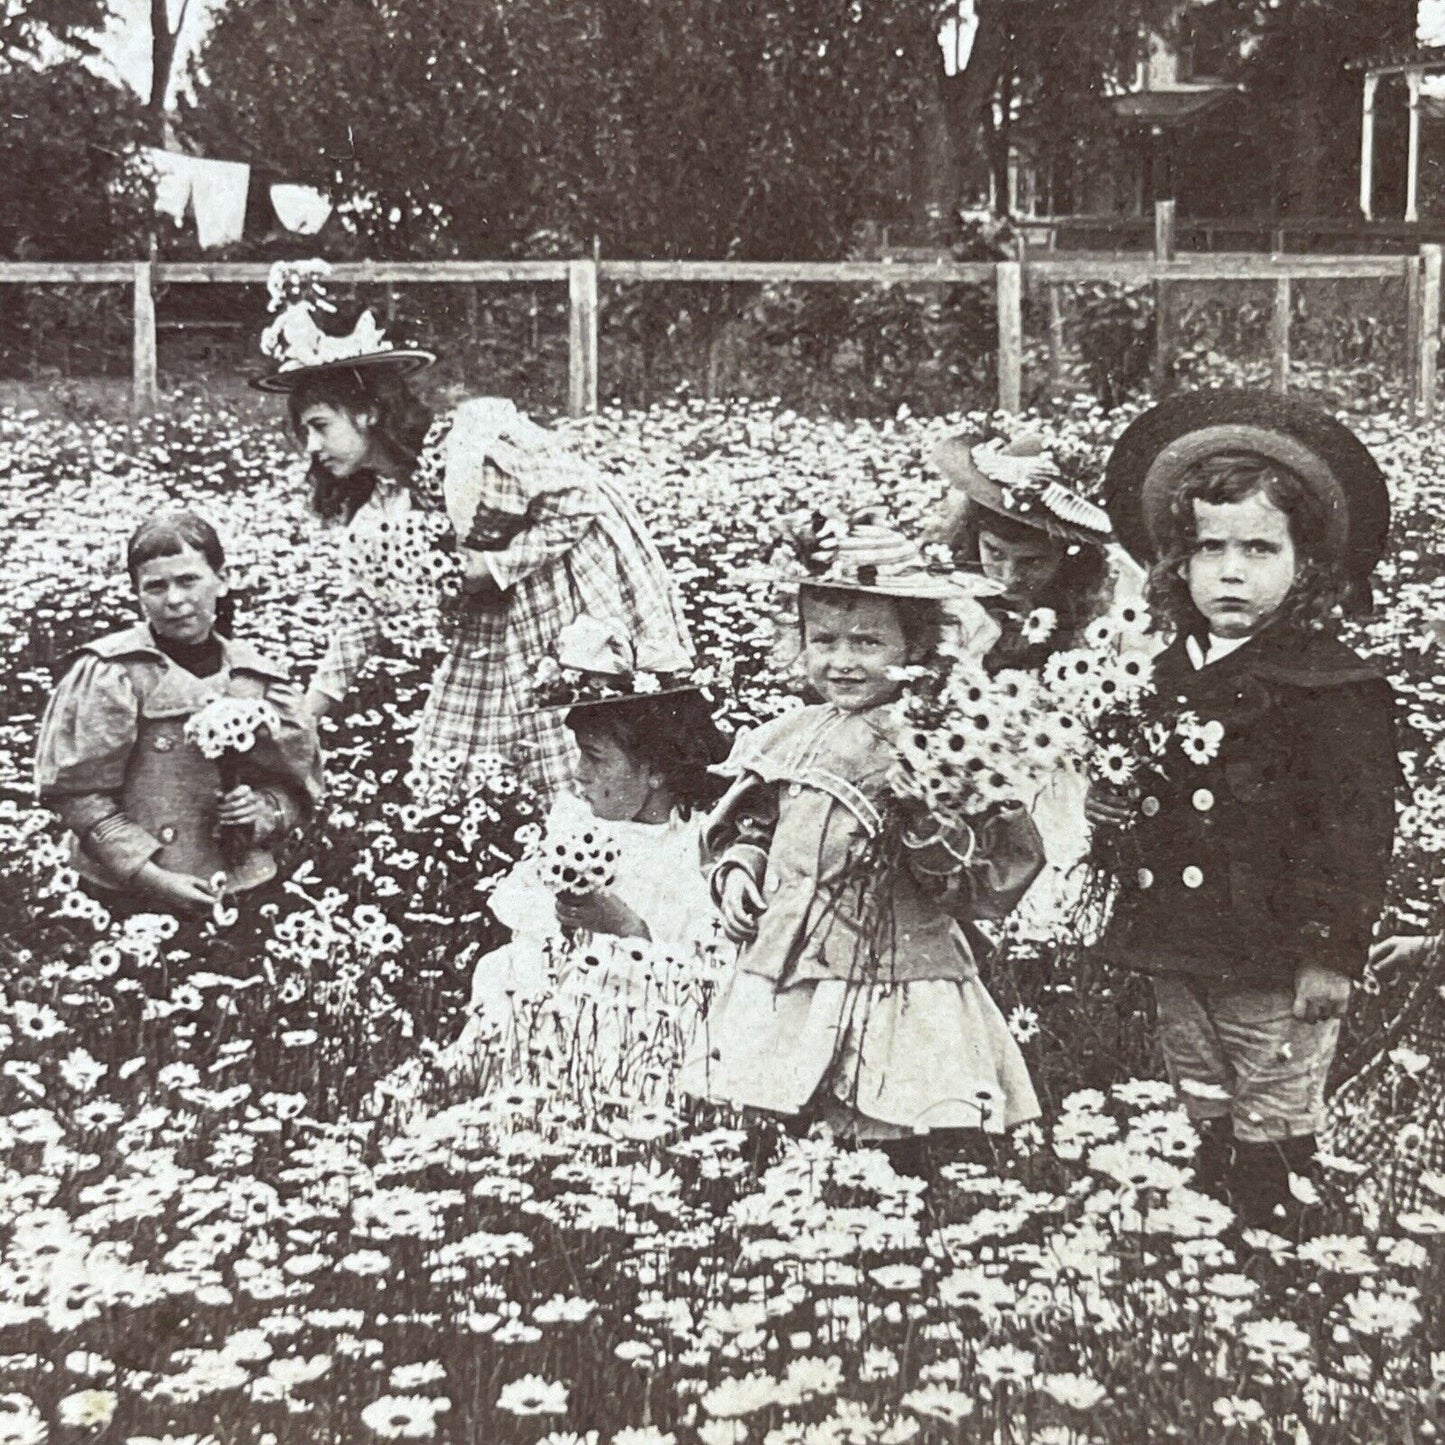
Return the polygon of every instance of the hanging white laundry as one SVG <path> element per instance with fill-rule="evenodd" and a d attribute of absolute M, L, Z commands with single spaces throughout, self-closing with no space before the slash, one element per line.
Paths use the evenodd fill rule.
<path fill-rule="evenodd" d="M 1445 45 L 1445 4 L 1440 0 L 1418 0 L 1416 42 L 1423 47 L 1432 47 Z"/>
<path fill-rule="evenodd" d="M 314 187 L 295 184 L 280 183 L 271 185 L 269 193 L 273 208 L 282 225 L 289 231 L 310 236 L 320 231 L 332 213 L 332 203 L 323 193 Z"/>
<path fill-rule="evenodd" d="M 191 157 L 155 148 L 145 148 L 143 155 L 154 171 L 156 179 L 155 205 L 157 213 L 170 217 L 178 226 L 184 222 L 191 197 L 192 176 L 190 170 Z"/>
<path fill-rule="evenodd" d="M 240 241 L 243 237 L 250 172 L 249 164 L 193 158 L 191 164 L 192 183 L 191 202 L 196 219 L 198 242 L 204 250 Z"/>

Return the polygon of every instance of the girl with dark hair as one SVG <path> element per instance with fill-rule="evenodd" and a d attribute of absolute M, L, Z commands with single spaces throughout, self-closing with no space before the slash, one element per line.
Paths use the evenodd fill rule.
<path fill-rule="evenodd" d="M 407 389 L 405 378 L 436 359 L 428 352 L 390 346 L 367 314 L 349 337 L 323 334 L 312 314 L 325 303 L 319 262 L 300 268 L 282 263 L 271 288 L 280 313 L 262 346 L 281 365 L 254 385 L 287 396 L 292 425 L 311 457 L 313 504 L 320 515 L 346 522 L 343 596 L 305 703 L 315 717 L 342 707 L 369 657 L 418 631 L 420 615 L 435 611 L 439 593 L 434 571 L 424 568 L 399 588 L 388 569 L 414 539 L 434 563 L 438 544 L 455 547 L 464 596 L 445 607 L 446 654 L 434 678 L 414 743 L 414 775 L 443 793 L 465 792 L 499 754 L 513 761 L 545 795 L 567 782 L 576 752 L 559 714 L 527 712 L 520 702 L 532 671 L 550 651 L 561 628 L 584 611 L 618 617 L 643 650 L 661 655 L 672 672 L 687 669 L 693 654 L 682 612 L 661 558 L 631 504 L 616 485 L 568 453 L 557 438 L 498 397 L 468 400 L 449 414 L 433 417 Z"/>
<path fill-rule="evenodd" d="M 144 622 L 86 645 L 59 683 L 42 720 L 35 763 L 39 797 L 57 813 L 70 833 L 72 857 L 85 889 L 116 917 L 135 911 L 206 912 L 223 893 L 245 893 L 276 875 L 275 846 L 321 796 L 320 763 L 314 728 L 299 712 L 287 671 L 217 629 L 229 588 L 223 546 L 211 525 L 192 511 L 173 511 L 152 516 L 134 532 L 127 547 L 127 564 Z M 230 787 L 223 787 L 219 763 L 204 756 L 186 731 L 187 720 L 217 696 L 267 703 L 271 722 L 242 757 Z M 241 848 L 223 846 L 222 838 L 240 835 Z"/>
<path fill-rule="evenodd" d="M 617 874 L 612 887 L 585 894 L 554 894 L 542 885 L 536 860 L 526 858 L 494 889 L 489 901 L 495 916 L 514 933 L 512 942 L 481 959 L 474 970 L 471 1022 L 449 1057 L 454 1063 L 474 1063 L 478 1049 L 513 1026 L 517 1001 L 567 986 L 566 939 L 627 940 L 657 944 L 687 962 L 717 936 L 717 919 L 700 866 L 703 816 L 725 788 L 715 769 L 728 755 L 728 742 L 714 721 L 708 697 L 689 677 L 657 675 L 639 667 L 631 644 L 615 623 L 584 615 L 559 635 L 557 654 L 539 672 L 532 698 L 564 719 L 578 746 L 575 792 L 559 793 L 546 825 L 549 833 L 560 836 L 602 827 L 617 847 Z M 603 951 L 604 963 L 590 974 L 587 985 L 626 998 L 639 963 L 614 949 Z"/>
<path fill-rule="evenodd" d="M 362 507 L 370 502 L 382 480 L 406 476 L 418 461 L 435 417 L 399 378 L 378 371 L 368 379 L 363 372 L 339 370 L 308 377 L 287 397 L 291 430 L 304 444 L 311 459 L 308 475 L 313 509 L 320 518 L 350 523 Z M 413 493 L 411 500 L 420 506 L 427 500 Z M 349 468 L 348 461 L 354 454 L 357 465 Z"/>
<path fill-rule="evenodd" d="M 1065 485 L 1041 438 L 1032 435 L 975 446 L 962 437 L 949 440 L 934 454 L 934 464 L 952 485 L 933 536 L 951 548 L 960 566 L 978 569 L 1000 589 L 985 605 L 999 627 L 999 637 L 985 660 L 991 672 L 1015 667 L 1037 672 L 1055 652 L 1077 646 L 1087 625 L 1109 610 L 1122 586 L 1127 592 L 1132 569 L 1126 559 L 1110 558 L 1111 528 L 1105 512 Z"/>

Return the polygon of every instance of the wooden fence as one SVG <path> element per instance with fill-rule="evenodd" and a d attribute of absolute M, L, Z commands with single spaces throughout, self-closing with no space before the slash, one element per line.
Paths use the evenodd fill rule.
<path fill-rule="evenodd" d="M 1016 413 L 1021 407 L 1024 342 L 1021 305 L 1026 284 L 1043 287 L 1050 298 L 1052 343 L 1059 286 L 1096 281 L 1154 285 L 1161 323 L 1167 322 L 1170 286 L 1183 282 L 1273 283 L 1271 343 L 1273 385 L 1283 391 L 1289 384 L 1292 288 L 1299 281 L 1387 279 L 1405 282 L 1410 394 L 1420 416 L 1431 419 L 1436 409 L 1441 316 L 1442 246 L 1429 243 L 1410 256 L 1268 256 L 1253 254 L 1173 254 L 1172 211 L 1156 219 L 1154 254 L 1089 255 L 1055 252 L 1004 262 L 865 261 L 833 262 L 633 261 L 618 260 L 334 263 L 330 272 L 336 283 L 445 284 L 566 283 L 569 300 L 569 411 L 573 416 L 594 412 L 598 405 L 599 283 L 725 283 L 899 285 L 992 285 L 997 301 L 997 399 L 1000 410 Z M 126 285 L 133 293 L 133 404 L 137 413 L 153 410 L 158 400 L 155 288 L 169 284 L 265 284 L 269 263 L 145 262 L 43 263 L 0 262 L 0 285 Z M 1158 366 L 1167 361 L 1169 325 L 1160 324 Z"/>

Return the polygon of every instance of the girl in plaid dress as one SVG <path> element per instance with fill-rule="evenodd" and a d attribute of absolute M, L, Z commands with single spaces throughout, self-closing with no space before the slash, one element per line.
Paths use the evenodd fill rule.
<path fill-rule="evenodd" d="M 463 595 L 450 610 L 448 649 L 433 681 L 414 742 L 413 771 L 430 788 L 465 793 L 487 756 L 507 756 L 549 797 L 571 775 L 575 750 L 560 715 L 528 711 L 528 682 L 565 624 L 584 613 L 616 618 L 657 671 L 688 670 L 693 654 L 682 612 L 663 562 L 630 502 L 615 484 L 567 453 L 555 437 L 501 398 L 472 399 L 434 420 L 407 388 L 403 377 L 435 360 L 429 353 L 390 347 L 366 316 L 350 338 L 324 336 L 311 318 L 317 288 L 314 283 L 272 326 L 263 345 L 283 364 L 256 386 L 288 395 L 291 424 L 309 452 L 315 509 L 346 521 L 344 594 L 330 627 L 330 644 L 308 691 L 308 707 L 318 717 L 343 704 L 365 662 L 385 645 L 414 640 L 419 609 L 410 595 L 367 571 L 378 541 L 428 516 L 449 521 L 461 566 Z M 290 294 L 283 283 L 271 288 L 279 299 Z"/>

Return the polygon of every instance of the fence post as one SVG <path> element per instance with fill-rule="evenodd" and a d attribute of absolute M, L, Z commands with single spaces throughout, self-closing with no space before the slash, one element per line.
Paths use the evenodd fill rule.
<path fill-rule="evenodd" d="M 1273 390 L 1282 394 L 1288 391 L 1291 360 L 1290 355 L 1290 336 L 1292 305 L 1292 282 L 1287 274 L 1276 278 L 1273 303 L 1270 320 L 1270 334 L 1272 365 L 1271 384 Z"/>
<path fill-rule="evenodd" d="M 595 413 L 598 405 L 598 267 L 593 259 L 569 262 L 569 385 L 568 408 L 570 417 L 578 417 Z"/>
<path fill-rule="evenodd" d="M 1172 301 L 1168 282 L 1161 277 L 1156 280 L 1154 288 L 1155 312 L 1155 348 L 1151 379 L 1156 394 L 1164 388 L 1173 358 L 1173 332 Z M 1154 260 L 1158 263 L 1172 262 L 1176 253 L 1176 202 L 1172 199 L 1155 201 Z"/>
<path fill-rule="evenodd" d="M 1405 302 L 1405 341 L 1402 374 L 1406 396 L 1411 409 L 1415 408 L 1420 393 L 1419 378 L 1420 345 L 1421 341 L 1420 314 L 1423 259 L 1419 254 L 1406 258 L 1404 265 L 1406 295 Z"/>
<path fill-rule="evenodd" d="M 1045 285 L 1047 320 L 1048 386 L 1050 397 L 1055 393 L 1062 380 L 1065 345 L 1065 335 L 1063 313 L 1059 285 L 1048 281 Z"/>
<path fill-rule="evenodd" d="M 1429 422 L 1435 416 L 1438 357 L 1440 345 L 1441 305 L 1442 247 L 1438 244 L 1426 244 L 1421 247 L 1422 274 L 1420 292 L 1419 406 L 1422 417 Z"/>
<path fill-rule="evenodd" d="M 138 415 L 156 410 L 158 396 L 156 315 L 153 285 L 153 267 L 150 261 L 134 263 L 133 272 L 133 323 L 132 412 Z"/>
<path fill-rule="evenodd" d="M 1023 349 L 1022 326 L 1022 267 L 1018 261 L 999 262 L 996 267 L 996 297 L 998 340 L 997 360 L 998 410 L 1008 414 L 1017 414 L 1022 408 L 1022 369 Z"/>

